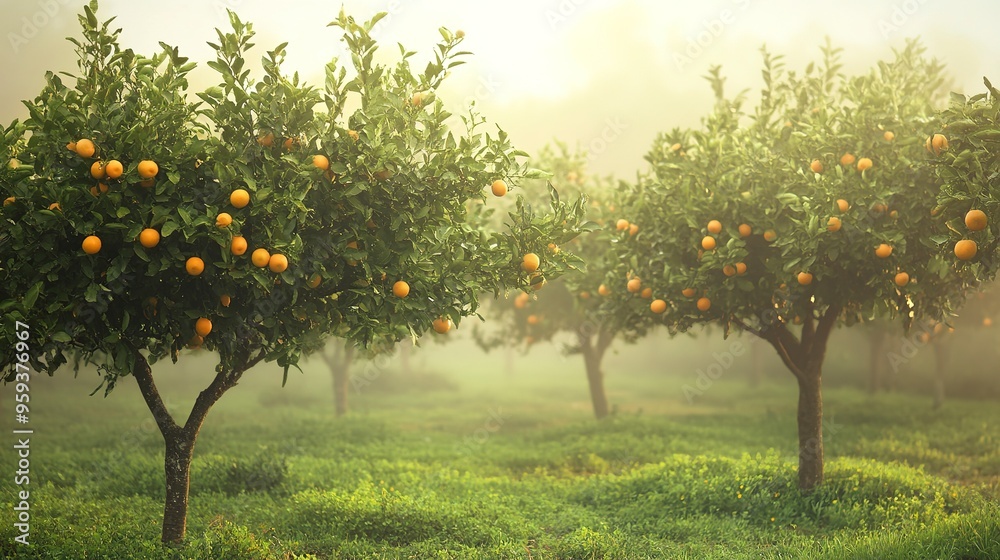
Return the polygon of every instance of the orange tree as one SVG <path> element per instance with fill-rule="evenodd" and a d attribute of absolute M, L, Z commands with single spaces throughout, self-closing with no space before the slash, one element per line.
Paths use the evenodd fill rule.
<path fill-rule="evenodd" d="M 489 324 L 475 332 L 477 341 L 485 350 L 522 341 L 529 349 L 537 343 L 561 341 L 564 334 L 571 337 L 563 349 L 569 354 L 579 354 L 583 360 L 595 417 L 602 419 L 610 413 L 601 363 L 606 352 L 615 339 L 633 342 L 645 335 L 655 322 L 646 315 L 631 313 L 618 304 L 635 300 L 648 309 L 651 302 L 652 289 L 644 286 L 629 270 L 609 275 L 608 270 L 617 270 L 618 246 L 633 243 L 642 233 L 642 227 L 623 218 L 615 218 L 617 192 L 611 179 L 587 174 L 585 153 L 574 153 L 562 143 L 542 149 L 535 161 L 536 165 L 552 174 L 548 184 L 560 192 L 585 194 L 590 200 L 588 215 L 593 221 L 587 229 L 593 230 L 572 240 L 566 247 L 586 262 L 586 269 L 576 269 L 541 290 L 527 290 L 510 294 L 506 299 L 493 301 L 488 310 Z M 542 198 L 546 185 L 542 180 L 525 185 L 530 197 Z M 558 255 L 564 248 L 554 244 L 548 247 L 543 260 Z M 626 268 L 633 269 L 638 265 L 634 259 Z"/>
<path fill-rule="evenodd" d="M 647 227 L 634 245 L 623 245 L 618 263 L 638 257 L 641 267 L 637 272 L 667 306 L 657 317 L 673 332 L 685 331 L 698 324 L 715 323 L 728 335 L 733 328 L 749 332 L 769 342 L 798 383 L 799 486 L 807 491 L 823 481 L 821 374 L 829 335 L 837 325 L 849 326 L 879 317 L 896 318 L 906 327 L 926 317 L 941 318 L 977 281 L 943 249 L 949 234 L 943 215 L 936 211 L 939 184 L 929 166 L 925 142 L 936 130 L 936 108 L 942 85 L 940 65 L 924 58 L 919 44 L 911 43 L 867 74 L 849 78 L 841 74 L 837 50 L 825 47 L 822 61 L 799 72 L 786 72 L 780 58 L 764 53 L 764 85 L 758 107 L 748 115 L 742 113 L 743 96 L 727 100 L 717 68 L 710 75 L 718 106 L 698 130 L 680 130 L 660 136 L 647 156 L 652 172 L 641 178 L 623 207 Z"/>
<path fill-rule="evenodd" d="M 15 325 L 28 324 L 30 339 L 16 355 L 3 354 L 0 365 L 8 382 L 29 367 L 51 373 L 70 358 L 98 367 L 107 393 L 121 376 L 133 375 L 165 441 L 165 501 L 162 541 L 181 542 L 185 534 L 190 465 L 196 438 L 210 408 L 255 364 L 272 361 L 287 371 L 329 334 L 363 346 L 446 330 L 478 309 L 477 294 L 528 285 L 530 277 L 519 267 L 524 253 L 543 251 L 549 240 L 575 236 L 581 211 L 557 201 L 545 215 L 520 204 L 507 232 L 485 230 L 489 207 L 474 204 L 499 177 L 513 185 L 530 173 L 502 131 L 491 133 L 477 114 L 452 119 L 434 93 L 449 69 L 461 63 L 460 35 L 441 29 L 442 40 L 423 73 L 411 72 L 409 51 L 391 68 L 373 62 L 377 45 L 370 32 L 381 15 L 361 25 L 341 12 L 336 22 L 351 53 L 351 69 L 334 60 L 326 68 L 325 87 L 318 90 L 280 72 L 284 44 L 262 56 L 263 76 L 254 79 L 245 61 L 253 36 L 252 27 L 231 13 L 232 32 L 218 32 L 216 59 L 207 63 L 220 77 L 220 84 L 188 97 L 187 75 L 195 66 L 169 46 L 150 58 L 120 47 L 111 21 L 99 23 L 93 1 L 81 17 L 82 39 L 72 39 L 79 55 L 79 72 L 67 79 L 48 72 L 43 92 L 28 105 L 30 119 L 6 130 L 2 147 L 26 167 L 2 172 L 3 224 L 0 259 L 4 320 L 3 345 L 15 347 Z M 162 402 L 150 365 L 167 357 L 177 361 L 186 346 L 217 352 L 220 361 L 183 422 L 175 420 Z M 543 274 L 555 279 L 565 268 L 568 254 L 547 258 Z M 401 280 L 409 285 L 406 295 L 392 289 Z"/>

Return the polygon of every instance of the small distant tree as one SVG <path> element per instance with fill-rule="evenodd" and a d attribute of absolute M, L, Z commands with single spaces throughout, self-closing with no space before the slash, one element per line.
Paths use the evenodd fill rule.
<path fill-rule="evenodd" d="M 362 24 L 342 13 L 331 25 L 339 27 L 351 54 L 350 69 L 335 59 L 327 65 L 324 88 L 316 89 L 280 71 L 286 45 L 280 45 L 262 55 L 263 76 L 254 79 L 246 61 L 254 33 L 251 26 L 230 12 L 232 31 L 219 33 L 211 66 L 221 83 L 189 98 L 187 76 L 195 66 L 170 45 L 151 58 L 121 47 L 111 20 L 99 24 L 94 1 L 80 18 L 83 38 L 71 39 L 80 58 L 77 75 L 47 73 L 45 89 L 27 105 L 31 118 L 5 129 L 0 151 L 19 161 L 1 171 L 0 277 L 4 320 L 0 343 L 18 352 L 0 356 L 5 381 L 21 380 L 29 369 L 52 373 L 70 358 L 99 368 L 106 395 L 123 376 L 132 375 L 164 439 L 166 488 L 162 541 L 180 543 L 185 536 L 190 467 L 197 436 L 211 407 L 256 364 L 274 361 L 287 374 L 305 352 L 332 336 L 365 348 L 377 341 L 415 338 L 432 329 L 442 334 L 478 309 L 478 294 L 529 286 L 529 276 L 519 266 L 525 253 L 542 251 L 551 239 L 568 240 L 577 234 L 582 210 L 554 200 L 550 213 L 537 214 L 525 203 L 512 213 L 508 233 L 483 229 L 490 210 L 483 192 L 498 179 L 509 189 L 531 174 L 502 131 L 491 132 L 474 111 L 455 120 L 434 93 L 450 69 L 460 64 L 462 35 L 441 29 L 442 38 L 424 72 L 413 73 L 408 50 L 393 68 L 373 62 L 378 45 L 370 32 L 384 13 Z M 184 421 L 175 420 L 162 401 L 150 366 L 164 358 L 181 359 L 186 346 L 216 352 L 220 360 Z M 550 256 L 541 272 L 553 280 L 568 268 L 569 253 Z"/>
<path fill-rule="evenodd" d="M 821 377 L 829 336 L 838 325 L 850 326 L 883 317 L 900 321 L 904 328 L 926 319 L 941 319 L 979 283 L 976 275 L 950 251 L 948 219 L 936 207 L 941 184 L 928 163 L 946 152 L 937 112 L 942 103 L 942 66 L 923 57 L 923 48 L 913 41 L 867 74 L 848 78 L 841 74 L 838 50 L 826 46 L 823 59 L 799 72 L 785 71 L 780 58 L 765 52 L 760 104 L 749 114 L 742 113 L 743 97 L 726 98 L 718 68 L 709 75 L 717 100 L 716 109 L 697 130 L 678 130 L 659 136 L 648 155 L 652 171 L 638 181 L 620 212 L 647 226 L 634 245 L 622 245 L 621 263 L 641 262 L 637 273 L 665 306 L 657 316 L 674 333 L 702 324 L 718 324 L 726 335 L 736 329 L 756 335 L 769 342 L 798 383 L 799 486 L 806 491 L 823 482 L 823 451 Z"/>
<path fill-rule="evenodd" d="M 588 217 L 593 221 L 592 230 L 574 239 L 566 246 L 586 262 L 586 269 L 575 270 L 541 290 L 530 290 L 508 294 L 507 300 L 498 300 L 488 307 L 489 324 L 476 332 L 477 340 L 484 349 L 523 344 L 527 349 L 544 342 L 564 342 L 564 352 L 570 355 L 579 354 L 583 361 L 594 413 L 597 420 L 608 416 L 610 408 L 605 388 L 605 378 L 602 365 L 604 356 L 615 340 L 633 342 L 645 335 L 654 322 L 649 316 L 632 313 L 613 313 L 617 302 L 629 302 L 635 294 L 648 308 L 653 290 L 640 287 L 634 294 L 630 291 L 637 286 L 628 274 L 608 273 L 618 268 L 618 246 L 633 243 L 641 230 L 640 225 L 614 219 L 617 194 L 614 179 L 589 174 L 586 166 L 587 158 L 585 153 L 571 151 L 565 144 L 557 143 L 543 149 L 535 160 L 536 166 L 549 172 L 548 184 L 563 193 L 579 193 L 589 197 Z M 526 183 L 526 191 L 539 200 L 545 192 L 545 182 Z M 558 255 L 563 248 L 553 244 L 548 247 L 548 255 Z M 638 268 L 638 261 L 633 258 L 630 269 Z"/>

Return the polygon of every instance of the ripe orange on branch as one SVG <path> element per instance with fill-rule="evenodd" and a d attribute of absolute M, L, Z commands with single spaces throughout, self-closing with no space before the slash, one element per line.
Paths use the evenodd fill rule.
<path fill-rule="evenodd" d="M 850 153 L 845 153 L 840 159 L 840 164 L 845 167 L 853 165 L 856 160 L 855 156 Z"/>
<path fill-rule="evenodd" d="M 640 278 L 631 278 L 627 283 L 627 291 L 631 293 L 637 293 L 641 291 L 642 284 Z"/>
<path fill-rule="evenodd" d="M 329 169 L 330 164 L 329 160 L 326 156 L 322 155 L 314 155 L 312 158 L 312 165 L 321 170 L 325 171 Z"/>
<path fill-rule="evenodd" d="M 895 275 L 894 280 L 895 284 L 899 287 L 905 287 L 909 283 L 910 279 L 909 274 L 905 272 L 900 272 Z"/>
<path fill-rule="evenodd" d="M 410 290 L 409 284 L 401 279 L 393 284 L 392 291 L 393 295 L 399 298 L 405 298 L 409 294 Z"/>
<path fill-rule="evenodd" d="M 626 230 L 629 228 L 630 224 L 627 220 L 623 219 L 619 219 L 616 223 L 616 230 L 621 231 Z"/>
<path fill-rule="evenodd" d="M 197 257 L 191 257 L 186 260 L 185 267 L 188 274 L 193 276 L 197 276 L 203 273 L 205 266 L 204 262 L 201 258 Z"/>
<path fill-rule="evenodd" d="M 104 171 L 106 175 L 110 179 L 117 179 L 121 177 L 124 171 L 122 163 L 117 160 L 110 160 L 104 167 Z"/>
<path fill-rule="evenodd" d="M 248 205 L 250 201 L 250 193 L 244 189 L 235 189 L 230 196 L 230 203 L 234 208 L 241 209 Z"/>
<path fill-rule="evenodd" d="M 197 320 L 195 326 L 195 331 L 199 336 L 203 337 L 208 336 L 212 330 L 213 325 L 211 320 L 207 318 L 203 317 Z"/>
<path fill-rule="evenodd" d="M 287 270 L 289 263 L 287 257 L 281 254 L 275 254 L 269 255 L 268 266 L 271 271 L 275 273 L 280 273 Z"/>
<path fill-rule="evenodd" d="M 261 268 L 268 266 L 271 256 L 267 250 L 263 248 L 258 248 L 252 253 L 251 257 L 251 261 L 254 266 Z"/>
<path fill-rule="evenodd" d="M 959 240 L 955 245 L 954 252 L 957 258 L 961 260 L 970 260 L 976 256 L 978 249 L 976 242 L 968 239 Z"/>
<path fill-rule="evenodd" d="M 883 243 L 876 248 L 875 253 L 879 258 L 887 258 L 891 255 L 893 250 L 891 246 L 887 244 Z"/>
<path fill-rule="evenodd" d="M 241 236 L 234 236 L 231 242 L 230 250 L 233 255 L 239 256 L 244 254 L 247 250 L 248 246 L 247 242 L 245 238 Z"/>
<path fill-rule="evenodd" d="M 747 224 L 740 224 L 738 228 L 739 234 L 740 232 L 741 237 L 749 237 L 752 233 L 752 227 Z"/>
<path fill-rule="evenodd" d="M 101 161 L 96 161 L 91 165 L 90 171 L 92 178 L 100 180 L 106 178 L 106 173 L 104 163 Z"/>
<path fill-rule="evenodd" d="M 965 226 L 971 231 L 979 231 L 986 228 L 988 222 L 986 214 L 982 210 L 974 209 L 968 212 L 965 217 Z"/>
<path fill-rule="evenodd" d="M 155 177 L 159 171 L 158 165 L 153 160 L 142 160 L 137 167 L 137 171 L 140 177 L 144 179 L 150 179 Z"/>
<path fill-rule="evenodd" d="M 101 250 L 102 245 L 102 241 L 97 235 L 91 235 L 86 237 L 82 243 L 82 248 L 85 253 L 89 255 L 93 255 L 97 253 Z"/>
<path fill-rule="evenodd" d="M 650 303 L 650 309 L 653 313 L 660 314 L 666 311 L 667 305 L 665 301 L 661 299 L 657 299 Z"/>
<path fill-rule="evenodd" d="M 813 274 L 806 272 L 800 272 L 797 276 L 797 280 L 800 285 L 805 286 L 810 285 L 813 281 Z"/>
<path fill-rule="evenodd" d="M 534 253 L 528 253 L 523 256 L 521 266 L 522 269 L 527 272 L 534 272 L 539 269 L 540 263 L 540 259 L 538 255 Z"/>
<path fill-rule="evenodd" d="M 822 162 L 818 159 L 814 159 L 810 164 L 810 170 L 815 173 L 822 173 L 824 169 Z"/>
<path fill-rule="evenodd" d="M 701 243 L 702 248 L 706 251 L 710 251 L 716 248 L 717 243 L 714 237 L 709 236 L 705 236 Z"/>
<path fill-rule="evenodd" d="M 231 215 L 225 212 L 223 212 L 218 214 L 216 221 L 216 227 L 221 228 L 225 228 L 232 224 L 233 219 Z"/>
<path fill-rule="evenodd" d="M 75 152 L 80 156 L 84 158 L 89 158 L 94 156 L 96 152 L 96 148 L 93 142 L 88 139 L 82 139 L 67 146 L 69 149 L 70 145 Z"/>
<path fill-rule="evenodd" d="M 830 217 L 828 221 L 827 229 L 831 232 L 836 232 L 840 230 L 842 226 L 842 222 L 839 218 L 835 217 Z"/>
<path fill-rule="evenodd" d="M 716 220 L 710 220 L 707 225 L 707 230 L 712 234 L 717 234 L 721 233 L 722 229 L 722 225 L 720 221 Z"/>
<path fill-rule="evenodd" d="M 439 334 L 445 334 L 449 332 L 452 327 L 452 323 L 450 319 L 445 317 L 439 317 L 433 321 L 432 326 L 433 330 Z"/>
<path fill-rule="evenodd" d="M 699 310 L 703 312 L 708 311 L 711 307 L 711 300 L 706 297 L 702 297 L 697 301 L 696 305 Z"/>
<path fill-rule="evenodd" d="M 857 164 L 857 170 L 861 172 L 865 171 L 872 168 L 873 164 L 872 160 L 868 158 L 861 158 Z"/>
<path fill-rule="evenodd" d="M 498 197 L 502 197 L 507 194 L 508 190 L 506 183 L 502 180 L 497 179 L 493 182 L 491 186 L 491 191 L 494 196 Z"/>
<path fill-rule="evenodd" d="M 160 233 L 155 229 L 147 228 L 140 231 L 139 240 L 141 245 L 146 248 L 153 248 L 160 242 Z"/>

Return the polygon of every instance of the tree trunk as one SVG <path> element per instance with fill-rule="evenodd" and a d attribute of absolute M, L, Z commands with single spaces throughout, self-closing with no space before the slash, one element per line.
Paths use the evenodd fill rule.
<path fill-rule="evenodd" d="M 134 361 L 133 373 L 140 391 L 164 439 L 165 447 L 164 469 L 166 486 L 161 540 L 165 544 L 180 544 L 185 539 L 190 479 L 190 468 L 196 439 L 209 411 L 225 392 L 237 384 L 244 373 L 263 359 L 266 354 L 258 353 L 255 357 L 248 353 L 240 357 L 238 369 L 228 370 L 219 369 L 210 385 L 199 394 L 184 425 L 177 424 L 163 402 L 153 378 L 151 369 L 145 357 L 133 346 L 132 353 Z"/>
<path fill-rule="evenodd" d="M 188 507 L 190 480 L 190 469 L 196 436 L 188 439 L 184 433 L 179 433 L 165 439 L 165 472 L 166 492 L 162 533 L 162 542 L 167 543 L 181 543 L 184 539 L 186 531 L 186 515 Z"/>
<path fill-rule="evenodd" d="M 348 413 L 348 397 L 350 376 L 349 372 L 353 359 L 355 349 L 352 345 L 347 345 L 342 349 L 338 348 L 334 353 L 332 357 L 325 354 L 323 355 L 332 373 L 335 410 L 335 414 L 338 418 Z"/>
<path fill-rule="evenodd" d="M 812 489 L 823 482 L 824 466 L 824 455 L 822 425 L 823 411 L 821 391 L 821 370 L 817 367 L 814 371 L 804 371 L 798 382 L 799 388 L 799 395 L 797 415 L 799 446 L 799 487 L 806 490 Z"/>
<path fill-rule="evenodd" d="M 605 388 L 603 372 L 601 366 L 604 354 L 610 342 L 611 337 L 602 331 L 598 335 L 597 340 L 593 341 L 593 336 L 582 332 L 578 335 L 585 366 L 593 408 L 595 416 L 598 420 L 608 417 L 609 409 Z"/>
<path fill-rule="evenodd" d="M 771 325 L 767 330 L 757 333 L 774 347 L 782 361 L 797 380 L 799 388 L 797 415 L 798 434 L 799 488 L 807 493 L 824 481 L 823 413 L 821 389 L 822 369 L 829 337 L 840 316 L 842 308 L 838 306 L 831 306 L 818 318 L 813 318 L 814 310 L 808 305 L 800 337 L 796 337 L 783 322 Z"/>
<path fill-rule="evenodd" d="M 884 367 L 886 360 L 886 353 L 885 349 L 886 343 L 886 332 L 877 327 L 872 329 L 869 335 L 870 348 L 869 363 L 869 375 L 868 392 L 872 395 L 885 388 L 884 383 Z"/>
<path fill-rule="evenodd" d="M 944 404 L 945 396 L 945 381 L 950 351 L 950 341 L 936 340 L 933 345 L 935 358 L 933 388 L 933 408 L 938 409 Z"/>

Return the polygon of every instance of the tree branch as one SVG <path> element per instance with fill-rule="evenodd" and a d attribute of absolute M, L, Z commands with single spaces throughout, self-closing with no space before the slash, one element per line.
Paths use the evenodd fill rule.
<path fill-rule="evenodd" d="M 132 352 L 135 359 L 135 364 L 133 368 L 133 375 L 136 379 L 140 391 L 162 435 L 166 438 L 171 436 L 181 429 L 164 405 L 157 388 L 148 362 L 138 349 L 126 340 L 125 343 Z"/>
<path fill-rule="evenodd" d="M 801 378 L 803 374 L 800 363 L 801 344 L 783 324 L 773 326 L 765 332 L 764 338 L 774 347 L 782 361 L 796 378 Z"/>

